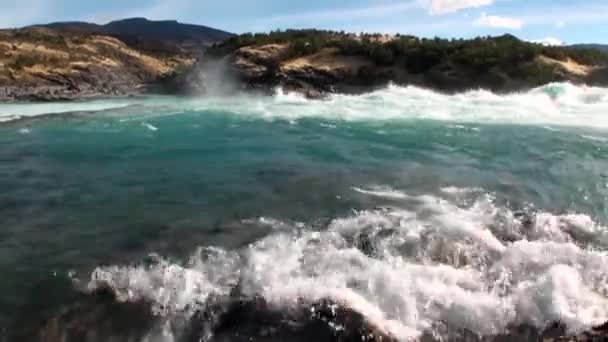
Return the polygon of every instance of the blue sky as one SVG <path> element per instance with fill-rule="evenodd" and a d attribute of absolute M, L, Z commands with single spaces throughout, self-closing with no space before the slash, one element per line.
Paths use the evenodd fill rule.
<path fill-rule="evenodd" d="M 0 27 L 14 27 L 37 23 L 68 20 L 83 20 L 101 23 L 127 17 L 146 17 L 150 19 L 176 19 L 180 21 L 211 26 L 234 32 L 263 31 L 280 28 L 319 28 L 352 31 L 413 34 L 422 36 L 459 37 L 500 34 L 507 32 L 528 40 L 546 40 L 570 43 L 591 42 L 608 43 L 608 0 L 218 0 L 21 0 L 0 0 Z"/>

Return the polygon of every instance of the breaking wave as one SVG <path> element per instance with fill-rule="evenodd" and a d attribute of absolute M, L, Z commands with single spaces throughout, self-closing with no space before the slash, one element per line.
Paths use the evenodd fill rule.
<path fill-rule="evenodd" d="M 160 109 L 173 115 L 188 112 L 220 111 L 259 118 L 295 120 L 308 117 L 321 117 L 333 120 L 378 120 L 427 119 L 456 122 L 527 124 L 558 126 L 579 126 L 601 128 L 608 128 L 608 120 L 604 115 L 608 110 L 608 89 L 575 85 L 568 83 L 554 83 L 525 92 L 500 95 L 484 90 L 475 90 L 453 95 L 447 95 L 412 86 L 392 86 L 363 95 L 332 95 L 322 100 L 309 100 L 300 95 L 277 90 L 275 96 L 266 97 L 243 95 L 228 97 L 182 98 L 164 96 L 56 104 L 0 104 L 0 121 L 7 121 L 44 114 L 117 109 L 135 105 L 140 110 L 123 110 L 120 115 L 145 117 L 151 112 L 158 113 Z"/>
<path fill-rule="evenodd" d="M 73 102 L 34 103 L 4 103 L 0 104 L 0 123 L 54 114 L 62 114 L 78 112 L 96 112 L 124 108 L 133 104 L 133 100 L 125 99 L 119 99 L 117 100 L 93 100 Z"/>
<path fill-rule="evenodd" d="M 166 320 L 195 319 L 203 312 L 235 295 L 252 300 L 260 298 L 274 308 L 287 312 L 303 306 L 313 311 L 318 301 L 329 300 L 361 314 L 375 327 L 400 340 L 408 340 L 429 332 L 437 336 L 450 337 L 441 326 L 470 331 L 481 336 L 494 336 L 514 325 L 527 324 L 541 329 L 553 322 L 562 322 L 574 333 L 608 321 L 608 229 L 582 214 L 559 215 L 527 209 L 516 210 L 497 204 L 493 196 L 476 189 L 446 188 L 442 195 L 413 195 L 387 187 L 359 188 L 353 190 L 364 196 L 384 197 L 391 200 L 392 207 L 358 211 L 347 217 L 336 218 L 323 228 L 260 217 L 258 224 L 276 227 L 270 235 L 240 250 L 229 250 L 213 247 L 200 247 L 186 263 L 177 263 L 154 255 L 146 265 L 98 267 L 92 274 L 88 287 L 90 291 L 110 290 L 119 302 L 148 302 L 156 315 Z M 465 194 L 474 194 L 473 199 L 464 200 Z"/>

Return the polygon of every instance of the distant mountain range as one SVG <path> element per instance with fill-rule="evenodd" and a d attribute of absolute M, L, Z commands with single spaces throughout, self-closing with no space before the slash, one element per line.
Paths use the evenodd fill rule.
<path fill-rule="evenodd" d="M 59 22 L 41 25 L 36 25 L 31 27 L 46 27 L 57 31 L 99 34 L 114 36 L 129 44 L 137 43 L 137 41 L 170 43 L 181 48 L 197 48 L 206 47 L 234 36 L 234 34 L 224 31 L 206 26 L 190 24 L 185 24 L 174 20 L 158 21 L 149 20 L 144 18 L 130 18 L 111 22 L 105 25 L 101 25 L 85 22 Z"/>
<path fill-rule="evenodd" d="M 602 44 L 574 44 L 576 45 L 571 45 L 571 47 L 576 48 L 588 48 L 597 49 L 603 51 L 608 52 L 608 45 Z"/>

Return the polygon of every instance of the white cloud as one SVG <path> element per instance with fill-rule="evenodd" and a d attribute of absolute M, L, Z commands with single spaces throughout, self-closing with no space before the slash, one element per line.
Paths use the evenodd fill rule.
<path fill-rule="evenodd" d="M 561 46 L 565 45 L 564 41 L 561 40 L 561 39 L 553 37 L 546 37 L 546 38 L 538 40 L 532 40 L 531 42 L 544 45 L 547 46 Z"/>
<path fill-rule="evenodd" d="M 524 27 L 524 21 L 515 18 L 492 15 L 489 15 L 483 12 L 480 17 L 473 21 L 473 25 L 479 27 L 494 28 L 511 29 L 518 30 Z"/>
<path fill-rule="evenodd" d="M 464 9 L 471 8 L 476 8 L 493 4 L 495 0 L 430 0 L 430 9 L 432 14 L 442 14 L 453 13 Z"/>

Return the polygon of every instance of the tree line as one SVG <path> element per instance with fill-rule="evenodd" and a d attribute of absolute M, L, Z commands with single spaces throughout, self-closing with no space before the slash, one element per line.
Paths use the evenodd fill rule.
<path fill-rule="evenodd" d="M 425 72 L 436 66 L 454 64 L 467 67 L 480 72 L 487 72 L 493 68 L 508 69 L 514 65 L 529 62 L 541 55 L 560 60 L 571 59 L 581 64 L 594 65 L 608 65 L 608 53 L 593 48 L 572 48 L 561 46 L 545 46 L 521 40 L 511 35 L 504 35 L 496 37 L 479 37 L 472 39 L 458 39 L 422 38 L 406 35 L 386 36 L 379 34 L 350 34 L 343 32 L 311 29 L 307 30 L 279 30 L 266 33 L 248 33 L 233 37 L 208 49 L 207 53 L 213 56 L 223 56 L 245 46 L 278 43 L 289 43 L 289 47 L 283 59 L 288 59 L 313 54 L 324 48 L 333 47 L 338 48 L 341 54 L 369 58 L 378 66 L 404 66 L 412 73 Z"/>

